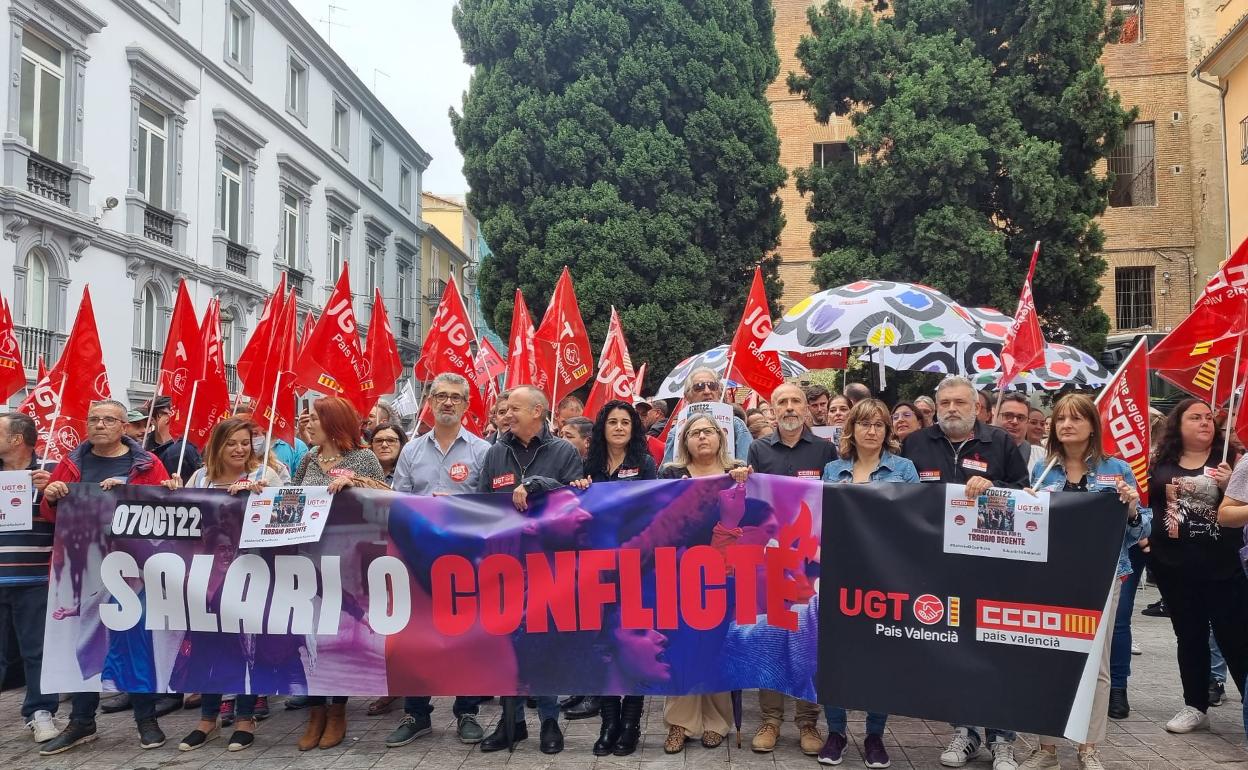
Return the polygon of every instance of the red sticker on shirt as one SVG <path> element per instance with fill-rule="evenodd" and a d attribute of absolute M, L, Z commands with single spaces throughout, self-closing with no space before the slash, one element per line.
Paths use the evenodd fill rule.
<path fill-rule="evenodd" d="M 817 470 L 799 470 L 797 473 L 797 477 L 802 478 L 819 478 L 821 475 L 821 471 Z"/>
<path fill-rule="evenodd" d="M 927 470 L 919 472 L 920 482 L 939 482 L 941 479 L 941 472 L 938 470 Z"/>
<path fill-rule="evenodd" d="M 626 469 L 620 469 L 617 475 L 619 479 L 631 478 L 636 476 L 640 473 L 638 468 L 630 468 Z"/>
<path fill-rule="evenodd" d="M 961 465 L 966 469 L 982 473 L 986 473 L 988 468 L 986 461 L 969 458 L 964 458 Z"/>
<path fill-rule="evenodd" d="M 448 469 L 448 473 L 451 479 L 456 482 L 462 482 L 468 478 L 469 470 L 465 463 L 455 463 Z"/>
<path fill-rule="evenodd" d="M 515 473 L 508 473 L 492 478 L 492 489 L 498 489 L 509 486 L 514 486 L 515 482 Z"/>
<path fill-rule="evenodd" d="M 335 477 L 345 477 L 350 478 L 355 475 L 352 470 L 345 468 L 338 468 L 336 467 L 327 471 L 327 475 Z"/>

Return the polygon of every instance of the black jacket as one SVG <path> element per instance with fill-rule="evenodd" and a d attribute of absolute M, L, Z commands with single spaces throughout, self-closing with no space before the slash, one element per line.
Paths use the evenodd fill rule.
<path fill-rule="evenodd" d="M 1020 449 L 1003 429 L 976 421 L 971 437 L 964 443 L 952 444 L 937 424 L 914 432 L 904 440 L 901 455 L 914 463 L 922 482 L 963 484 L 972 476 L 987 477 L 996 487 L 1021 488 L 1028 486 L 1029 478 L 1027 462 Z"/>
<path fill-rule="evenodd" d="M 506 432 L 487 450 L 478 479 L 478 493 L 513 492 L 522 482 L 529 493 L 545 492 L 562 487 L 574 480 L 584 478 L 582 461 L 578 452 L 571 444 L 551 433 L 544 425 L 542 430 L 534 439 L 537 445 L 528 465 L 522 465 L 517 452 L 523 448 L 511 432 Z"/>

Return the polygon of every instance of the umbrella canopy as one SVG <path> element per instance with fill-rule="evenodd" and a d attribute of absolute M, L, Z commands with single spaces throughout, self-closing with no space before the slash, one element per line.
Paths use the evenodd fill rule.
<path fill-rule="evenodd" d="M 721 378 L 726 380 L 726 387 L 739 387 L 743 384 L 729 380 L 726 375 L 727 361 L 729 345 L 725 344 L 685 359 L 672 370 L 657 391 L 654 398 L 678 398 L 683 396 L 685 382 L 690 372 L 699 367 L 707 367 L 713 369 Z M 785 353 L 781 353 L 779 357 L 783 375 L 787 378 L 798 376 L 808 371 L 806 367 L 796 361 Z"/>
<path fill-rule="evenodd" d="M 832 348 L 865 346 L 882 347 L 928 342 L 970 340 L 977 339 L 979 328 L 969 312 L 946 295 L 930 287 L 912 283 L 864 280 L 814 294 L 798 303 L 776 324 L 762 349 L 806 353 Z"/>

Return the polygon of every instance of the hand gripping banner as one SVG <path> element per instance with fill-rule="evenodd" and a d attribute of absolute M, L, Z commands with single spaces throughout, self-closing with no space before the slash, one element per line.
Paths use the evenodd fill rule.
<path fill-rule="evenodd" d="M 937 719 L 985 721 L 996 727 L 1062 733 L 1090 669 L 1095 680 L 1103 609 L 1125 518 L 1112 495 L 1054 494 L 1045 512 L 1047 549 L 1044 561 L 1020 561 L 989 548 L 990 557 L 948 548 L 944 485 L 824 485 L 816 481 L 754 475 L 743 489 L 724 476 L 693 480 L 595 484 L 582 493 L 567 488 L 536 498 L 526 513 L 515 512 L 509 496 L 420 497 L 355 489 L 335 495 L 327 515 L 314 489 L 285 488 L 263 508 L 221 491 L 74 485 L 58 509 L 46 632 L 44 682 L 49 691 L 203 692 L 284 694 L 397 695 L 620 693 L 678 695 L 765 687 L 808 699 Z M 315 531 L 320 515 L 328 519 L 318 542 L 239 550 L 244 519 L 263 534 Z M 1024 526 L 1023 510 L 994 504 L 990 527 Z M 1074 644 L 1045 642 L 1068 616 L 1080 618 Z M 1007 693 L 998 684 L 1005 675 L 1021 685 Z"/>

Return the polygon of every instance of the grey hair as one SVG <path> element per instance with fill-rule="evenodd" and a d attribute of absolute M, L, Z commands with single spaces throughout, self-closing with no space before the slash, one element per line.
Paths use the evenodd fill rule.
<path fill-rule="evenodd" d="M 937 395 L 943 390 L 951 387 L 964 386 L 972 390 L 972 392 L 977 392 L 971 380 L 963 376 L 951 374 L 942 379 L 936 387 L 935 392 Z"/>
<path fill-rule="evenodd" d="M 511 395 L 522 391 L 528 393 L 534 405 L 540 407 L 543 414 L 548 413 L 550 407 L 549 400 L 539 388 L 531 385 L 519 385 L 509 391 Z"/>
<path fill-rule="evenodd" d="M 720 439 L 720 444 L 718 460 L 725 472 L 734 467 L 735 463 L 733 456 L 729 448 L 729 439 L 724 429 L 720 427 L 714 417 L 704 413 L 700 413 L 688 418 L 677 439 L 674 449 L 674 460 L 672 465 L 681 468 L 687 468 L 692 460 L 687 447 L 687 438 L 692 429 L 700 422 L 709 422 L 718 432 Z"/>
<path fill-rule="evenodd" d="M 722 378 L 718 372 L 711 367 L 703 366 L 699 366 L 692 369 L 685 379 L 683 392 L 686 399 L 691 395 L 694 378 L 699 374 L 704 373 L 708 373 L 714 377 L 717 382 L 720 382 Z"/>
<path fill-rule="evenodd" d="M 470 396 L 470 385 L 467 379 L 461 375 L 449 372 L 446 372 L 436 375 L 430 386 L 430 393 L 440 384 L 446 384 L 457 388 L 461 390 L 465 396 Z"/>
<path fill-rule="evenodd" d="M 103 399 L 99 400 L 91 401 L 89 408 L 94 408 L 104 406 L 117 408 L 122 412 L 123 416 L 129 411 L 126 405 L 114 399 Z"/>

